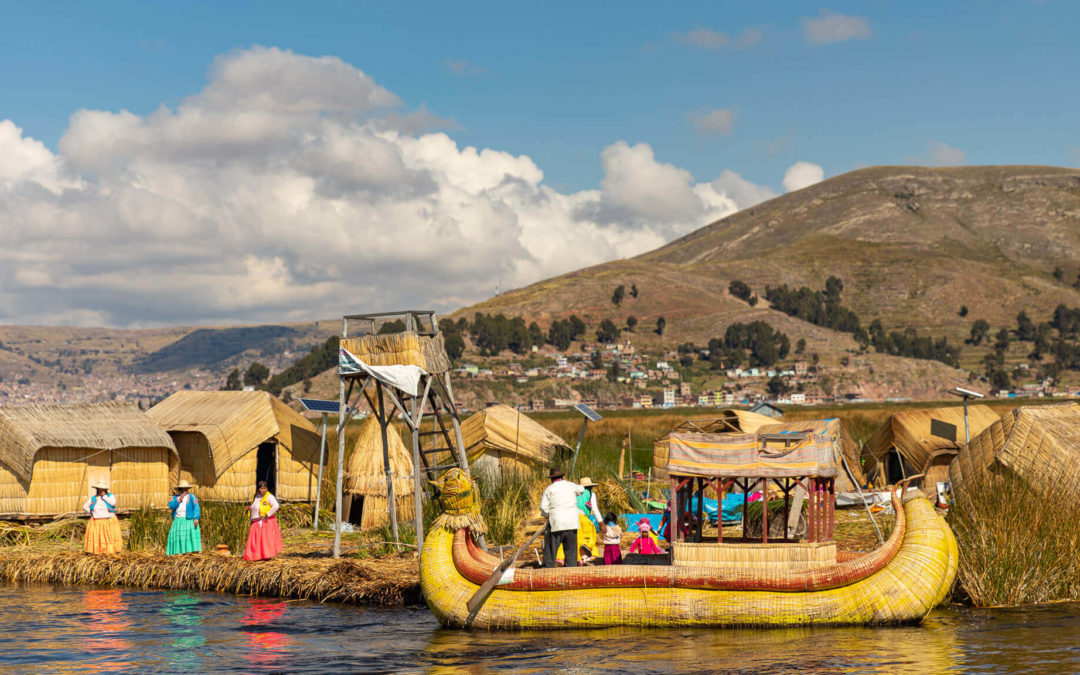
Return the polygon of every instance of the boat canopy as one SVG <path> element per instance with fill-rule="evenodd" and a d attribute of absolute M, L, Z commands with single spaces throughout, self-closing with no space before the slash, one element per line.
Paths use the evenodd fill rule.
<path fill-rule="evenodd" d="M 790 478 L 811 476 L 829 478 L 836 475 L 834 437 L 808 431 L 796 432 L 741 434 L 710 434 L 687 432 L 671 432 L 668 469 L 671 475 L 699 477 L 734 478 Z"/>

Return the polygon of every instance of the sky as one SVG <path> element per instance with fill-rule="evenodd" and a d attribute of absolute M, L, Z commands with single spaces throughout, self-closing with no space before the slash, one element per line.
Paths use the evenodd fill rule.
<path fill-rule="evenodd" d="M 148 327 L 173 324 L 281 322 L 423 305 L 447 311 L 565 271 L 646 251 L 744 207 L 851 170 L 879 164 L 1080 164 L 1080 88 L 1075 87 L 1080 3 L 1017 2 L 649 3 L 362 3 L 358 2 L 28 3 L 5 5 L 0 31 L 0 323 Z"/>

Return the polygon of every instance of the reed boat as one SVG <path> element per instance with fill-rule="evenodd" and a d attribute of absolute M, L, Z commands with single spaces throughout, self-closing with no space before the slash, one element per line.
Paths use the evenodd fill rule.
<path fill-rule="evenodd" d="M 489 629 L 554 629 L 623 626 L 656 627 L 749 627 L 819 625 L 890 625 L 918 623 L 945 598 L 955 578 L 958 561 L 956 540 L 948 526 L 920 491 L 899 489 L 891 495 L 896 517 L 893 531 L 880 547 L 866 554 L 839 553 L 828 541 L 803 544 L 675 544 L 672 566 L 630 565 L 544 569 L 508 568 L 471 622 L 466 603 L 500 566 L 500 558 L 482 551 L 475 538 L 486 530 L 468 476 L 455 469 L 439 481 L 443 511 L 428 534 L 421 556 L 421 589 L 430 609 L 444 626 Z"/>

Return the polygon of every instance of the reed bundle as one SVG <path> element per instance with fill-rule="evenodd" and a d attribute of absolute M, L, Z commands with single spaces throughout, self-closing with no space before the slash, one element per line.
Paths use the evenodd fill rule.
<path fill-rule="evenodd" d="M 73 552 L 56 552 L 19 551 L 0 554 L 0 578 L 10 581 L 25 582 L 127 586 L 148 589 L 179 589 L 384 606 L 395 606 L 419 601 L 417 560 L 399 557 L 372 561 L 313 559 L 285 557 L 254 563 L 235 558 L 209 554 L 168 557 L 149 553 L 127 553 L 111 556 L 96 556 Z"/>
<path fill-rule="evenodd" d="M 340 346 L 354 355 L 366 364 L 373 366 L 408 365 L 418 366 L 429 373 L 445 373 L 450 367 L 449 359 L 446 353 L 442 333 L 437 334 L 433 337 L 420 335 L 410 331 L 400 333 L 367 335 L 362 337 L 345 338 L 341 340 Z"/>
<path fill-rule="evenodd" d="M 805 570 L 837 563 L 837 548 L 835 543 L 825 543 L 771 544 L 749 543 L 681 543 L 674 547 L 673 564 L 677 566 L 713 566 L 767 570 L 776 569 Z"/>

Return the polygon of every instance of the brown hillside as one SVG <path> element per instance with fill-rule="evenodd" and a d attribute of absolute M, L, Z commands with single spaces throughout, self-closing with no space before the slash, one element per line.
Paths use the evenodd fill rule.
<path fill-rule="evenodd" d="M 1011 166 L 946 168 L 878 167 L 851 172 L 738 212 L 656 250 L 631 259 L 610 262 L 511 291 L 461 311 L 464 315 L 479 311 L 519 314 L 543 322 L 575 313 L 591 322 L 610 317 L 618 322 L 633 314 L 647 327 L 663 315 L 669 324 L 669 341 L 706 340 L 730 321 L 762 316 L 779 327 L 790 320 L 760 305 L 755 311 L 726 293 L 728 282 L 739 278 L 761 294 L 766 285 L 791 284 L 821 288 L 827 275 L 839 276 L 845 283 L 844 303 L 858 313 L 865 324 L 878 317 L 890 328 L 911 326 L 957 340 L 965 338 L 974 318 L 985 318 L 994 326 L 1011 325 L 1022 308 L 1036 321 L 1045 320 L 1059 302 L 1080 306 L 1080 293 L 1070 287 L 1080 267 L 1080 170 L 1048 167 Z M 641 293 L 616 307 L 610 301 L 612 290 L 619 284 L 636 284 Z M 1054 281 L 1052 270 L 1060 265 L 1066 272 L 1063 282 Z M 956 315 L 961 303 L 971 310 L 965 319 Z M 820 335 L 805 326 L 808 341 Z"/>

